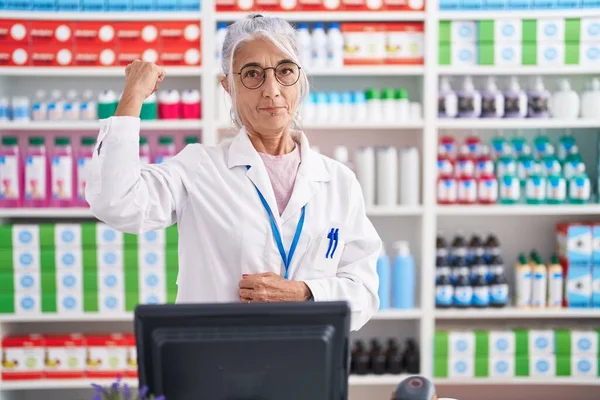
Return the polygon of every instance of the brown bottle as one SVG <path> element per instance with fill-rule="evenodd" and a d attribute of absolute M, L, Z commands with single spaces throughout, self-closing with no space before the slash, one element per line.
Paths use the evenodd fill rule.
<path fill-rule="evenodd" d="M 399 347 L 398 343 L 396 339 L 388 339 L 388 346 L 386 350 L 386 361 L 387 367 L 386 369 L 388 374 L 400 374 L 403 372 L 402 359 L 402 354 Z"/>

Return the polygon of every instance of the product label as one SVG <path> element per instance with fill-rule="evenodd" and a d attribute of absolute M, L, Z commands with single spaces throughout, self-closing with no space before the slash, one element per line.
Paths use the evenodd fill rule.
<path fill-rule="evenodd" d="M 469 159 L 461 159 L 456 161 L 456 176 L 458 177 L 462 176 L 471 177 L 474 175 L 475 171 L 475 165 L 473 161 Z"/>
<path fill-rule="evenodd" d="M 520 200 L 520 183 L 515 177 L 511 176 L 504 176 L 500 181 L 499 194 L 501 199 L 505 200 L 516 201 Z"/>
<path fill-rule="evenodd" d="M 126 369 L 127 365 L 127 349 L 124 347 L 87 347 L 87 370 L 94 371 L 111 372 L 113 371 L 120 372 Z"/>
<path fill-rule="evenodd" d="M 19 191 L 18 170 L 18 161 L 16 156 L 0 156 L 0 199 L 14 200 L 19 199 L 20 195 Z"/>
<path fill-rule="evenodd" d="M 457 305 L 467 306 L 471 305 L 473 297 L 473 288 L 470 286 L 459 286 L 455 287 L 454 294 L 454 304 Z"/>
<path fill-rule="evenodd" d="M 505 100 L 505 114 L 510 115 L 516 115 L 525 114 L 521 111 L 522 109 L 522 97 L 518 95 L 516 96 L 506 95 Z"/>
<path fill-rule="evenodd" d="M 529 307 L 531 304 L 531 291 L 532 285 L 531 281 L 532 275 L 528 269 L 521 268 L 517 270 L 517 307 Z"/>
<path fill-rule="evenodd" d="M 576 200 L 589 200 L 591 191 L 590 184 L 590 180 L 586 177 L 576 177 L 571 179 L 569 187 L 569 198 Z"/>
<path fill-rule="evenodd" d="M 465 179 L 458 182 L 458 201 L 465 203 L 475 203 L 477 200 L 477 187 L 475 179 Z"/>
<path fill-rule="evenodd" d="M 544 307 L 546 304 L 546 276 L 545 272 L 537 272 L 533 274 L 532 299 L 532 306 L 537 307 Z"/>
<path fill-rule="evenodd" d="M 4 348 L 2 351 L 2 373 L 19 372 L 33 372 L 42 371 L 44 367 L 44 349 L 40 347 L 24 347 L 18 348 Z"/>
<path fill-rule="evenodd" d="M 85 189 L 88 175 L 92 158 L 86 157 L 80 157 L 77 161 L 77 197 L 79 201 L 85 201 Z"/>
<path fill-rule="evenodd" d="M 490 302 L 494 304 L 507 304 L 508 300 L 509 289 L 507 284 L 496 284 L 490 286 L 490 293 L 489 291 L 490 298 Z"/>
<path fill-rule="evenodd" d="M 452 204 L 457 201 L 457 185 L 456 181 L 452 178 L 443 178 L 438 181 L 437 193 L 438 201 L 439 203 Z"/>
<path fill-rule="evenodd" d="M 548 98 L 544 96 L 538 95 L 533 95 L 528 97 L 528 111 L 529 115 L 544 115 L 548 113 Z"/>
<path fill-rule="evenodd" d="M 482 115 L 487 116 L 496 116 L 497 112 L 496 96 L 492 95 L 490 96 L 482 96 Z"/>
<path fill-rule="evenodd" d="M 46 190 L 46 158 L 43 156 L 29 156 L 26 158 L 25 175 L 25 195 L 26 199 L 37 200 L 45 200 L 47 195 Z"/>
<path fill-rule="evenodd" d="M 46 349 L 45 366 L 46 370 L 50 372 L 83 372 L 85 369 L 85 361 L 86 351 L 84 347 L 65 348 L 55 347 L 50 347 Z"/>
<path fill-rule="evenodd" d="M 489 304 L 489 287 L 487 286 L 479 286 L 473 288 L 473 292 L 472 303 L 475 306 L 485 306 Z"/>
<path fill-rule="evenodd" d="M 71 200 L 73 196 L 72 189 L 72 170 L 73 172 L 72 159 L 70 156 L 54 156 L 52 160 L 51 172 L 52 198 L 60 200 Z"/>
<path fill-rule="evenodd" d="M 563 278 L 562 271 L 556 271 L 554 272 L 549 272 L 548 291 L 548 307 L 562 307 L 563 293 Z"/>
<path fill-rule="evenodd" d="M 540 201 L 545 199 L 545 182 L 544 178 L 540 177 L 528 177 L 526 185 L 526 198 L 530 200 L 538 200 Z"/>
<path fill-rule="evenodd" d="M 565 179 L 560 176 L 552 176 L 547 178 L 547 185 L 546 196 L 548 200 L 563 201 L 566 199 L 566 184 Z"/>
<path fill-rule="evenodd" d="M 452 303 L 454 289 L 453 289 L 452 285 L 437 285 L 436 288 L 436 305 L 441 306 L 450 306 Z"/>
<path fill-rule="evenodd" d="M 493 203 L 497 202 L 498 194 L 498 182 L 494 179 L 484 179 L 480 181 L 478 187 L 478 197 L 480 202 Z"/>
<path fill-rule="evenodd" d="M 458 96 L 458 108 L 459 114 L 474 114 L 475 112 L 475 106 L 474 97 L 472 96 Z"/>

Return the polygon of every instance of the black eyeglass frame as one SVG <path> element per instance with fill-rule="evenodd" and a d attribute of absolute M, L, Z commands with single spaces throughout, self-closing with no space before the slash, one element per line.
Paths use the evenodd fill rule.
<path fill-rule="evenodd" d="M 266 80 L 266 70 L 274 70 L 274 76 L 278 83 L 282 85 L 287 87 L 295 85 L 299 80 L 302 69 L 299 65 L 292 61 L 289 60 L 280 61 L 276 66 L 272 67 L 262 67 L 259 65 L 253 64 L 245 66 L 239 72 L 235 72 L 235 74 L 240 76 L 240 80 L 243 86 L 250 90 L 254 90 L 258 89 L 263 85 Z M 248 67 L 255 67 L 259 68 L 263 70 L 263 77 L 262 81 L 259 86 L 253 87 L 249 87 L 245 85 L 241 76 L 243 69 Z M 284 64 L 294 64 L 298 69 L 298 74 L 297 78 L 293 83 L 289 84 L 282 83 L 277 77 L 276 70 L 279 67 Z"/>

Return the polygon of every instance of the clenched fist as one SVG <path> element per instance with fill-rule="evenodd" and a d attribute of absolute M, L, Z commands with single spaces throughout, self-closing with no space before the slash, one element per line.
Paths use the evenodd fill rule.
<path fill-rule="evenodd" d="M 138 117 L 144 100 L 158 90 L 159 83 L 164 80 L 165 74 L 164 69 L 152 63 L 135 60 L 125 68 L 125 85 L 123 90 L 123 94 L 116 112 L 115 116 L 131 116 Z"/>

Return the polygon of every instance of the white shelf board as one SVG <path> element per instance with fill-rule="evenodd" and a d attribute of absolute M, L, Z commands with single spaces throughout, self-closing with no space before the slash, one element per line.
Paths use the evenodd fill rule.
<path fill-rule="evenodd" d="M 79 12 L 55 11 L 22 11 L 2 10 L 2 18 L 7 19 L 40 20 L 48 20 L 59 19 L 63 21 L 199 21 L 202 14 L 198 11 L 156 11 L 138 12 L 134 11 L 118 12 L 111 12 L 107 11 L 99 12 L 89 12 L 85 11 Z"/>
<path fill-rule="evenodd" d="M 423 210 L 421 206 L 404 206 L 390 207 L 378 206 L 375 206 L 367 208 L 367 215 L 372 217 L 387 216 L 418 216 L 422 214 Z"/>
<path fill-rule="evenodd" d="M 410 375 L 403 374 L 399 375 L 390 374 L 378 375 L 369 374 L 367 375 L 350 375 L 349 380 L 349 386 L 395 386 L 404 380 Z"/>
<path fill-rule="evenodd" d="M 0 381 L 0 391 L 18 391 L 41 390 L 47 390 L 54 389 L 58 390 L 73 389 L 88 389 L 92 390 L 92 383 L 98 384 L 108 388 L 116 379 L 97 379 L 49 379 L 35 380 L 13 381 Z M 126 383 L 131 387 L 137 387 L 138 383 L 137 379 L 129 378 L 121 380 L 122 384 Z"/>
<path fill-rule="evenodd" d="M 27 67 L 0 67 L 0 79 L 4 76 L 49 76 L 77 78 L 78 77 L 125 77 L 125 66 L 111 67 L 41 67 L 29 66 Z M 200 76 L 202 71 L 202 67 L 166 67 L 166 76 L 195 77 Z"/>
<path fill-rule="evenodd" d="M 412 309 L 408 310 L 400 309 L 390 309 L 386 310 L 380 310 L 373 316 L 371 320 L 416 320 L 420 319 L 422 315 L 422 311 L 419 309 Z"/>
<path fill-rule="evenodd" d="M 437 216 L 499 216 L 522 215 L 537 215 L 542 216 L 555 215 L 559 216 L 564 215 L 596 215 L 600 216 L 600 204 L 584 204 L 580 205 L 574 204 L 550 205 L 501 205 L 436 205 Z"/>
<path fill-rule="evenodd" d="M 485 320 L 494 319 L 506 319 L 510 318 L 515 319 L 581 319 L 596 318 L 600 319 L 600 309 L 542 309 L 538 310 L 532 309 L 519 309 L 515 308 L 497 309 L 488 308 L 480 310 L 472 309 L 461 310 L 457 309 L 435 310 L 435 318 L 439 320 L 452 320 L 475 319 Z"/>
<path fill-rule="evenodd" d="M 480 118 L 476 119 L 437 119 L 437 125 L 438 129 L 452 130 L 471 129 L 480 130 L 484 129 L 488 130 L 507 129 L 567 129 L 590 128 L 600 128 L 600 119 L 595 120 L 589 119 L 560 120 L 556 119 L 528 119 L 490 118 Z"/>
<path fill-rule="evenodd" d="M 515 377 L 510 379 L 488 378 L 474 378 L 468 379 L 446 378 L 434 378 L 434 384 L 437 386 L 445 385 L 449 386 L 454 385 L 466 386 L 477 385 L 544 385 L 572 385 L 595 386 L 600 385 L 600 379 L 596 378 L 557 377 L 547 378 Z"/>
<path fill-rule="evenodd" d="M 494 66 L 473 66 L 469 67 L 447 66 L 439 66 L 437 69 L 440 76 L 476 76 L 481 75 L 485 76 L 504 75 L 600 75 L 600 69 L 597 67 L 587 67 L 575 65 L 570 65 L 566 66 L 554 67 L 530 66 L 498 67 Z"/>
<path fill-rule="evenodd" d="M 423 21 L 425 18 L 425 12 L 388 12 L 382 11 L 378 12 L 374 11 L 348 12 L 343 12 L 333 11 L 331 12 L 266 12 L 265 15 L 282 17 L 289 21 L 314 21 L 323 22 L 332 21 L 336 22 L 341 21 Z M 216 17 L 217 21 L 235 21 L 247 17 L 248 12 L 217 12 Z"/>
<path fill-rule="evenodd" d="M 544 10 L 540 9 L 530 10 L 475 10 L 453 11 L 447 11 L 439 10 L 438 17 L 440 21 L 448 20 L 463 21 L 508 18 L 514 18 L 517 13 L 519 19 L 557 18 L 569 18 L 596 17 L 600 16 L 600 9 L 581 8 L 577 9 L 564 9 Z"/>
<path fill-rule="evenodd" d="M 17 130 L 21 131 L 28 130 L 63 131 L 90 130 L 95 130 L 99 129 L 100 125 L 99 121 L 44 121 L 12 122 L 4 123 L 0 122 L 0 130 Z M 198 130 L 202 128 L 203 124 L 201 120 L 157 120 L 153 121 L 141 121 L 141 130 Z"/>
<path fill-rule="evenodd" d="M 0 208 L 0 218 L 94 218 L 89 208 L 84 208 L 74 207 L 72 208 Z"/>

